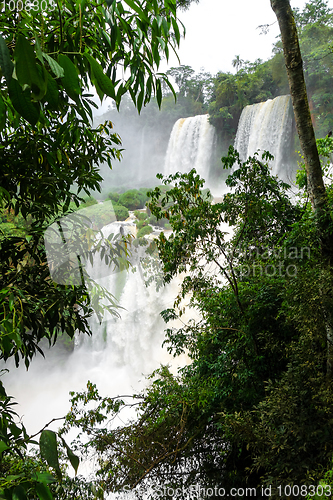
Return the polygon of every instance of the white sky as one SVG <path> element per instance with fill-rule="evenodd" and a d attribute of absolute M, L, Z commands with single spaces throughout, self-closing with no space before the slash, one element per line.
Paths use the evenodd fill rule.
<path fill-rule="evenodd" d="M 192 4 L 188 11 L 180 13 L 179 17 L 186 29 L 186 37 L 181 42 L 179 53 L 181 64 L 189 65 L 198 72 L 203 68 L 214 75 L 219 71 L 226 71 L 235 72 L 231 62 L 236 55 L 240 55 L 241 59 L 253 61 L 259 58 L 266 60 L 270 58 L 272 47 L 279 30 L 275 15 L 270 6 L 270 0 L 200 0 L 199 4 Z M 267 35 L 260 35 L 259 25 L 275 23 Z M 307 2 L 304 0 L 290 0 L 290 6 L 302 9 Z M 173 57 L 170 61 L 170 66 L 178 66 L 177 58 Z M 329 0 L 328 5 L 333 9 L 333 0 Z M 167 67 L 163 65 L 163 71 Z"/>

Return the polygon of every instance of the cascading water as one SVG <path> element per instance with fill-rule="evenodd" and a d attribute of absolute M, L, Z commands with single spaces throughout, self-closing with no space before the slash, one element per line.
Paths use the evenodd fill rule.
<path fill-rule="evenodd" d="M 154 286 L 146 287 L 140 269 L 139 260 L 134 258 L 133 264 L 136 268 L 135 272 L 130 271 L 110 272 L 110 268 L 96 254 L 92 265 L 86 261 L 85 267 L 88 274 L 117 298 L 121 307 L 119 319 L 107 314 L 100 325 L 96 316 L 91 318 L 90 323 L 93 337 L 81 336 L 76 339 L 74 351 L 67 355 L 55 353 L 53 349 L 44 348 L 45 359 L 39 356 L 33 360 L 28 371 L 22 365 L 17 369 L 9 362 L 10 373 L 4 376 L 4 384 L 9 394 L 15 397 L 19 403 L 18 411 L 30 433 L 38 432 L 52 418 L 64 416 L 69 409 L 69 391 L 84 391 L 88 380 L 97 385 L 102 395 L 115 396 L 119 394 L 130 394 L 142 389 L 146 385 L 145 377 L 161 364 L 173 364 L 174 368 L 187 362 L 186 358 L 178 359 L 175 365 L 172 357 L 162 347 L 164 336 L 165 324 L 159 313 L 163 310 L 173 306 L 173 302 L 179 290 L 179 280 L 175 280 L 166 287 L 157 292 Z M 101 229 L 105 238 L 111 233 L 117 234 L 121 231 L 125 234 L 136 229 L 132 220 L 122 222 L 114 222 Z M 58 422 L 52 427 L 57 430 Z"/>
<path fill-rule="evenodd" d="M 255 153 L 259 148 L 262 151 L 268 151 L 274 156 L 274 160 L 271 165 L 273 175 L 278 175 L 282 178 L 287 180 L 292 175 L 290 166 L 288 160 L 291 148 L 293 120 L 291 97 L 287 95 L 276 97 L 275 99 L 252 105 L 246 106 L 243 110 L 240 118 L 234 146 L 240 155 L 240 159 L 244 161 Z"/>
<path fill-rule="evenodd" d="M 178 171 L 185 173 L 189 172 L 194 167 L 200 176 L 207 180 L 209 175 L 210 160 L 214 142 L 215 131 L 213 126 L 208 121 L 208 115 L 199 115 L 194 117 L 184 118 L 179 119 L 175 124 L 172 130 L 169 141 L 166 157 L 164 171 L 164 175 L 174 174 Z"/>

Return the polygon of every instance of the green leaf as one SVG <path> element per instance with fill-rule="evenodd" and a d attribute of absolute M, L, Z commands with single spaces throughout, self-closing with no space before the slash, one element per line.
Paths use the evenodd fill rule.
<path fill-rule="evenodd" d="M 36 472 L 37 481 L 46 484 L 48 484 L 56 482 L 56 480 L 51 474 L 47 473 L 43 472 L 45 473 Z"/>
<path fill-rule="evenodd" d="M 149 23 L 149 19 L 148 18 L 141 8 L 132 0 L 125 0 L 125 4 L 126 2 L 128 6 L 138 14 L 141 20 L 147 23 Z"/>
<path fill-rule="evenodd" d="M 57 473 L 57 475 L 61 477 L 61 473 L 59 463 L 57 443 L 56 433 L 50 430 L 43 430 L 40 437 L 39 443 L 41 456 L 46 460 L 49 466 L 54 468 Z"/>
<path fill-rule="evenodd" d="M 0 132 L 4 128 L 6 120 L 6 107 L 5 103 L 0 95 Z"/>
<path fill-rule="evenodd" d="M 5 41 L 1 35 L 0 36 L 0 67 L 5 77 L 7 84 L 7 86 L 9 86 L 12 76 L 14 66 L 10 56 L 10 53 Z"/>
<path fill-rule="evenodd" d="M 36 125 L 40 114 L 40 110 L 38 104 L 32 102 L 29 94 L 26 90 L 24 93 L 21 87 L 17 80 L 12 79 L 9 86 L 9 95 L 11 99 L 13 105 L 16 111 L 32 125 Z"/>
<path fill-rule="evenodd" d="M 72 99 L 76 102 L 78 102 L 78 99 L 81 93 L 80 83 L 76 68 L 72 61 L 67 56 L 63 54 L 59 54 L 58 59 L 59 64 L 64 70 L 64 75 L 62 78 L 62 82 L 68 95 Z"/>
<path fill-rule="evenodd" d="M 142 88 L 138 96 L 137 101 L 137 107 L 139 114 L 142 108 L 143 101 L 144 95 L 144 88 Z"/>
<path fill-rule="evenodd" d="M 172 17 L 171 19 L 175 36 L 177 43 L 178 47 L 180 43 L 180 34 L 178 25 L 176 20 Z"/>
<path fill-rule="evenodd" d="M 42 52 L 44 58 L 48 63 L 50 67 L 50 68 L 57 78 L 63 78 L 64 76 L 64 68 L 57 63 L 59 62 L 56 61 L 51 57 L 47 54 L 43 52 L 43 54 Z"/>
<path fill-rule="evenodd" d="M 42 64 L 43 64 L 43 56 L 40 44 L 38 38 L 37 34 L 34 32 L 35 39 L 36 43 L 35 45 L 36 49 L 36 53 L 37 57 Z"/>
<path fill-rule="evenodd" d="M 161 83 L 160 79 L 157 79 L 156 82 L 156 97 L 158 106 L 160 107 L 162 102 L 162 90 Z"/>
<path fill-rule="evenodd" d="M 92 79 L 92 83 L 97 83 L 102 92 L 111 98 L 115 99 L 115 95 L 114 86 L 111 80 L 107 77 L 99 63 L 91 56 L 88 54 L 84 54 L 87 60 L 89 61 L 92 73 L 93 78 Z"/>
<path fill-rule="evenodd" d="M 58 109 L 59 97 L 59 91 L 58 86 L 56 82 L 51 76 L 52 75 L 48 74 L 47 89 L 47 91 L 44 97 L 44 101 L 46 101 L 51 109 L 53 110 L 57 110 Z"/>
<path fill-rule="evenodd" d="M 31 89 L 35 98 L 39 100 L 46 94 L 46 79 L 44 71 L 40 71 L 37 67 L 35 55 L 33 47 L 27 39 L 21 35 L 18 36 L 15 49 L 14 58 L 16 62 L 16 66 L 15 66 L 17 78 L 21 86 L 27 84 Z"/>
<path fill-rule="evenodd" d="M 27 499 L 24 488 L 23 487 L 19 485 L 14 488 L 12 495 L 12 500 L 27 500 Z"/>
<path fill-rule="evenodd" d="M 52 496 L 51 492 L 46 484 L 42 483 L 37 483 L 36 487 L 36 491 L 38 496 L 40 500 L 53 500 L 53 496 Z"/>
<path fill-rule="evenodd" d="M 77 474 L 77 472 L 79 464 L 79 459 L 73 452 L 67 444 L 63 438 L 61 438 L 64 445 L 67 451 L 67 456 L 71 464 L 75 471 L 75 474 Z"/>
<path fill-rule="evenodd" d="M 9 448 L 5 442 L 4 441 L 0 441 L 0 454 L 4 451 L 8 449 Z"/>
<path fill-rule="evenodd" d="M 177 97 L 176 93 L 172 85 L 168 79 L 169 78 L 164 78 L 165 83 L 167 84 L 171 91 L 174 97 L 176 103 Z"/>

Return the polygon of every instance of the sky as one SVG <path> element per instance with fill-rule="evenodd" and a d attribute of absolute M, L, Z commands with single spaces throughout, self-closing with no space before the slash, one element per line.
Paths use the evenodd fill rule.
<path fill-rule="evenodd" d="M 202 68 L 214 75 L 219 71 L 227 71 L 236 72 L 232 66 L 232 61 L 237 54 L 244 60 L 254 61 L 259 58 L 266 60 L 270 58 L 273 44 L 279 32 L 276 16 L 270 6 L 270 0 L 202 0 L 197 4 L 193 3 L 188 11 L 180 13 L 179 17 L 186 29 L 186 37 L 181 42 L 179 53 L 181 64 L 190 65 L 197 73 Z M 292 8 L 297 7 L 301 9 L 306 5 L 306 0 L 290 0 Z M 263 36 L 257 26 L 271 23 L 269 34 Z M 178 60 L 174 56 L 170 62 L 170 66 L 178 66 Z M 333 0 L 329 0 L 328 5 L 333 9 Z M 164 71 L 167 65 L 162 65 Z"/>

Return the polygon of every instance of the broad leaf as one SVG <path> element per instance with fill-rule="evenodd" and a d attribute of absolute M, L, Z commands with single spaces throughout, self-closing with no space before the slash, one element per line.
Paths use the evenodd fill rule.
<path fill-rule="evenodd" d="M 98 62 L 92 57 L 88 54 L 85 54 L 86 59 L 89 61 L 92 73 L 92 77 L 93 83 L 97 83 L 102 92 L 111 98 L 115 99 L 114 86 L 112 82 L 105 74 L 102 68 Z"/>
<path fill-rule="evenodd" d="M 39 443 L 41 456 L 46 460 L 49 466 L 54 468 L 58 475 L 61 476 L 58 454 L 57 442 L 56 433 L 50 430 L 43 430 L 40 437 Z"/>
<path fill-rule="evenodd" d="M 15 66 L 17 78 L 22 87 L 26 83 L 31 89 L 36 99 L 39 100 L 46 94 L 46 80 L 44 71 L 38 69 L 35 56 L 34 49 L 28 40 L 23 35 L 18 35 L 15 50 L 14 58 L 16 62 L 16 66 Z"/>
<path fill-rule="evenodd" d="M 9 86 L 9 95 L 11 99 L 13 105 L 16 111 L 32 125 L 36 125 L 40 114 L 40 110 L 37 104 L 32 102 L 28 93 L 23 91 L 20 85 L 16 79 L 12 79 Z"/>
<path fill-rule="evenodd" d="M 14 488 L 12 495 L 12 500 L 27 500 L 27 499 L 24 488 L 23 487 L 19 485 Z"/>
<path fill-rule="evenodd" d="M 77 474 L 77 472 L 79 464 L 79 459 L 73 452 L 67 444 L 63 438 L 61 438 L 64 445 L 67 451 L 67 456 L 71 464 L 75 471 L 75 474 Z"/>
<path fill-rule="evenodd" d="M 58 107 L 59 99 L 59 91 L 58 86 L 56 82 L 51 76 L 52 75 L 48 74 L 47 89 L 47 91 L 44 97 L 43 101 L 46 101 L 51 109 L 55 111 Z"/>
<path fill-rule="evenodd" d="M 1 96 L 0 97 L 0 131 L 4 128 L 6 119 L 6 106 Z"/>
<path fill-rule="evenodd" d="M 14 66 L 12 61 L 10 55 L 8 48 L 5 41 L 1 35 L 0 36 L 0 67 L 5 77 L 7 84 L 7 86 L 9 86 L 12 76 Z"/>
<path fill-rule="evenodd" d="M 5 442 L 4 441 L 0 441 L 0 454 L 4 451 L 8 449 L 9 448 Z"/>
<path fill-rule="evenodd" d="M 70 98 L 77 102 L 80 95 L 81 91 L 80 83 L 76 68 L 72 61 L 64 54 L 60 54 L 58 57 L 58 61 L 60 65 L 64 70 L 64 75 L 62 78 L 62 82 Z"/>
<path fill-rule="evenodd" d="M 36 475 L 37 481 L 46 484 L 54 483 L 56 480 L 51 474 L 44 472 L 43 473 L 37 472 Z"/>
<path fill-rule="evenodd" d="M 64 77 L 64 68 L 57 63 L 59 62 L 56 61 L 51 57 L 47 54 L 43 52 L 43 54 L 42 52 L 44 58 L 48 63 L 50 67 L 50 68 L 57 78 L 61 78 Z"/>
<path fill-rule="evenodd" d="M 36 487 L 36 491 L 38 496 L 40 500 L 53 500 L 53 496 L 52 496 L 51 492 L 46 484 L 42 483 L 37 483 Z"/>

